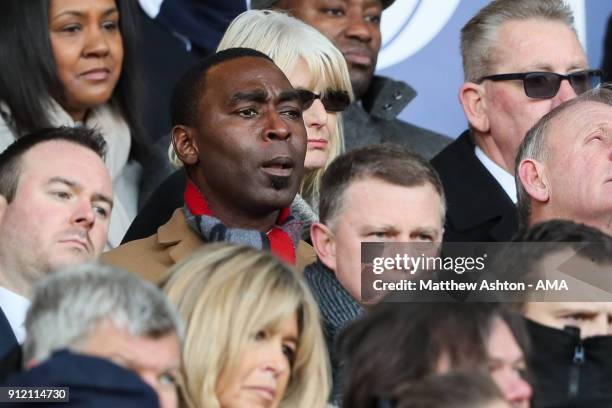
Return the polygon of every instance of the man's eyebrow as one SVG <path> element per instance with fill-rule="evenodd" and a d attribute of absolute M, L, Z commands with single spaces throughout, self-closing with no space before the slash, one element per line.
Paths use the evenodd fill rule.
<path fill-rule="evenodd" d="M 434 227 L 417 227 L 419 228 L 415 228 L 414 233 L 422 234 L 437 235 L 438 231 L 439 230 Z"/>
<path fill-rule="evenodd" d="M 81 187 L 82 186 L 78 183 L 74 181 L 61 177 L 53 177 L 48 180 L 46 184 L 50 184 L 57 183 L 63 184 L 71 188 L 76 189 Z"/>
<path fill-rule="evenodd" d="M 101 201 L 105 202 L 109 205 L 112 210 L 113 206 L 113 199 L 101 193 L 95 193 L 92 197 L 93 201 Z"/>
<path fill-rule="evenodd" d="M 230 106 L 235 106 L 242 102 L 254 102 L 261 103 L 265 102 L 268 98 L 268 93 L 264 90 L 255 90 L 253 91 L 238 92 L 231 96 L 229 103 Z"/>
<path fill-rule="evenodd" d="M 566 308 L 562 308 L 557 311 L 557 314 L 561 315 L 582 314 L 586 314 L 593 315 L 598 313 L 601 311 L 594 305 L 580 305 L 582 306 L 572 309 Z"/>
<path fill-rule="evenodd" d="M 291 91 L 284 91 L 280 93 L 278 100 L 279 103 L 290 101 L 297 101 L 301 102 L 302 100 L 298 91 L 294 90 L 289 90 Z"/>
<path fill-rule="evenodd" d="M 374 222 L 376 223 L 368 223 L 364 225 L 363 224 L 363 229 L 366 230 L 370 230 L 377 229 L 375 230 L 393 231 L 397 231 L 397 228 L 392 224 L 385 222 L 378 223 Z"/>
<path fill-rule="evenodd" d="M 77 190 L 82 189 L 83 186 L 79 183 L 62 177 L 52 177 L 47 181 L 46 185 L 57 183 L 63 184 L 73 190 Z M 93 201 L 101 201 L 106 202 L 112 209 L 113 205 L 113 199 L 110 197 L 102 193 L 94 193 L 92 197 Z"/>
<path fill-rule="evenodd" d="M 531 66 L 526 67 L 522 67 L 525 68 L 519 71 L 520 72 L 540 71 L 549 72 L 556 72 L 552 65 L 543 62 L 539 62 Z M 570 65 L 566 73 L 570 73 L 587 69 L 584 64 L 578 61 L 573 61 Z"/>

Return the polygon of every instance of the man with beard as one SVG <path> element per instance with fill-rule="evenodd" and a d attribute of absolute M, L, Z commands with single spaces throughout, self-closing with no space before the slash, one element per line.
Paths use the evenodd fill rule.
<path fill-rule="evenodd" d="M 343 54 L 346 60 L 356 101 L 343 114 L 344 136 L 347 150 L 370 144 L 390 142 L 406 146 L 429 160 L 451 141 L 446 137 L 397 119 L 397 116 L 416 95 L 416 91 L 403 82 L 380 76 L 373 75 L 381 45 L 381 31 L 380 27 L 382 11 L 392 5 L 395 0 L 253 0 L 250 5 L 254 9 L 274 8 L 283 10 L 313 26 L 333 42 Z"/>
<path fill-rule="evenodd" d="M 183 163 L 188 180 L 184 195 L 184 206 L 176 210 L 171 219 L 152 236 L 125 244 L 105 254 L 103 261 L 137 273 L 146 279 L 155 282 L 162 280 L 167 269 L 199 248 L 205 242 L 224 241 L 269 250 L 281 259 L 300 270 L 315 258 L 311 247 L 300 241 L 300 224 L 292 217 L 289 208 L 301 181 L 306 149 L 306 133 L 302 117 L 303 100 L 284 75 L 268 56 L 255 50 L 236 48 L 219 52 L 203 60 L 185 73 L 175 88 L 171 108 L 173 144 L 177 155 Z"/>

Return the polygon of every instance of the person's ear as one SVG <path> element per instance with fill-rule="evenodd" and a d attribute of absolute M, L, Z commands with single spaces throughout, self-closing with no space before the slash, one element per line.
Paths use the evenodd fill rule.
<path fill-rule="evenodd" d="M 332 231 L 325 225 L 319 222 L 311 224 L 310 231 L 311 241 L 318 257 L 324 265 L 333 271 L 336 271 L 336 248 L 335 237 Z"/>
<path fill-rule="evenodd" d="M 1 224 L 3 220 L 8 206 L 8 203 L 5 196 L 1 195 L 0 196 L 0 222 Z"/>
<path fill-rule="evenodd" d="M 172 141 L 176 155 L 184 164 L 189 165 L 197 164 L 199 157 L 199 152 L 194 133 L 194 129 L 190 127 L 182 125 L 177 125 L 172 128 Z"/>
<path fill-rule="evenodd" d="M 531 198 L 539 202 L 544 203 L 550 201 L 550 189 L 545 170 L 544 165 L 536 160 L 532 159 L 524 159 L 519 165 L 517 174 L 520 182 L 527 193 Z"/>
<path fill-rule="evenodd" d="M 490 126 L 485 95 L 485 89 L 483 85 L 470 82 L 465 82 L 461 87 L 459 93 L 459 98 L 465 114 L 472 128 L 482 133 L 486 133 L 490 130 Z"/>

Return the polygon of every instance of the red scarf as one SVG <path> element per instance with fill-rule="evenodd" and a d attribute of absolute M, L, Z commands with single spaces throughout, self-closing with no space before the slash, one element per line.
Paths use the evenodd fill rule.
<path fill-rule="evenodd" d="M 291 216 L 290 209 L 291 208 L 287 207 L 280 210 L 279 216 L 275 225 L 265 234 L 253 230 L 253 232 L 260 235 L 264 247 L 258 249 L 264 249 L 268 247 L 270 251 L 283 261 L 291 265 L 295 265 L 296 259 L 296 248 L 299 242 L 300 226 L 298 222 Z M 205 216 L 209 217 L 208 220 L 213 219 L 220 225 L 221 221 L 214 217 L 205 199 L 195 184 L 190 180 L 188 180 L 184 194 L 184 203 L 190 213 L 197 217 Z M 203 236 L 204 241 L 211 241 L 210 236 Z M 257 247 L 253 243 L 241 242 L 235 242 L 249 245 Z M 203 228 L 199 227 L 197 232 L 202 233 Z M 226 231 L 232 229 L 225 227 Z"/>

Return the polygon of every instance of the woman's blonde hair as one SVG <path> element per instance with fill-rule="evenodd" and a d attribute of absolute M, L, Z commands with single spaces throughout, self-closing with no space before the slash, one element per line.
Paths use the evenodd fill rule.
<path fill-rule="evenodd" d="M 312 27 L 301 21 L 282 12 L 267 10 L 251 10 L 243 13 L 234 19 L 226 31 L 216 51 L 237 47 L 251 48 L 266 53 L 286 75 L 290 74 L 301 57 L 305 61 L 312 76 L 312 81 L 308 89 L 320 89 L 323 95 L 327 89 L 346 91 L 353 101 L 353 96 L 348 69 L 343 55 L 327 38 Z M 321 176 L 332 160 L 344 151 L 344 141 L 342 127 L 341 114 L 338 114 L 337 127 L 330 132 L 329 154 L 324 166 L 305 175 L 300 188 L 300 193 L 309 201 L 318 197 Z M 183 166 L 170 145 L 170 160 L 178 167 Z"/>
<path fill-rule="evenodd" d="M 163 289 L 187 325 L 183 354 L 183 367 L 185 399 L 191 407 L 218 408 L 220 404 L 216 394 L 216 387 L 221 374 L 232 377 L 237 371 L 250 338 L 263 329 L 276 333 L 284 319 L 297 314 L 299 333 L 295 359 L 292 366 L 288 385 L 281 403 L 281 407 L 313 408 L 325 406 L 330 388 L 330 378 L 326 347 L 320 324 L 318 308 L 306 285 L 297 273 L 278 261 L 272 254 L 247 247 L 224 244 L 210 244 L 173 268 Z"/>

